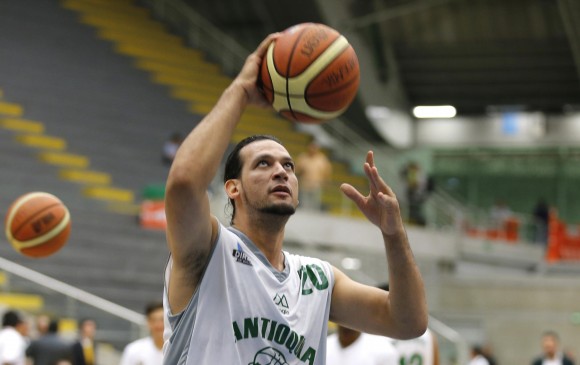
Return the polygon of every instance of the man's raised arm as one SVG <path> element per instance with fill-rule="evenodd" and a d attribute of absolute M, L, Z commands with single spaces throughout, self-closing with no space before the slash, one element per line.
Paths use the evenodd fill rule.
<path fill-rule="evenodd" d="M 258 89 L 256 83 L 262 58 L 270 44 L 277 35 L 269 35 L 247 59 L 240 73 L 223 93 L 211 111 L 192 131 L 184 140 L 177 153 L 170 169 L 166 186 L 166 194 L 167 240 L 172 257 L 171 276 L 168 295 L 172 312 L 176 313 L 185 308 L 196 288 L 202 271 L 206 263 L 217 233 L 217 220 L 211 215 L 207 193 L 207 189 L 215 175 L 232 136 L 234 130 L 247 104 L 266 105 L 265 100 Z"/>

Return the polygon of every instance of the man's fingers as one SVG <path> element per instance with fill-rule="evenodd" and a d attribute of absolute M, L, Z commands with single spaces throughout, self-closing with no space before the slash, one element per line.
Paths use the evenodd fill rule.
<path fill-rule="evenodd" d="M 362 194 L 351 185 L 346 183 L 343 183 L 340 187 L 341 191 L 358 206 L 360 207 L 363 203 L 365 198 Z"/>
<path fill-rule="evenodd" d="M 269 46 L 276 38 L 280 37 L 281 33 L 272 33 L 267 36 L 260 44 L 257 48 L 254 54 L 262 58 L 265 54 Z"/>

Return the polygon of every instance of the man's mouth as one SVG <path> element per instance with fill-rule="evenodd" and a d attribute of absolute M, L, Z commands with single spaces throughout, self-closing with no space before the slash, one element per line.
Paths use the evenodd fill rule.
<path fill-rule="evenodd" d="M 285 186 L 279 185 L 281 186 L 277 186 L 272 189 L 271 192 L 276 193 L 285 193 L 289 195 L 291 195 L 291 192 L 289 188 Z"/>

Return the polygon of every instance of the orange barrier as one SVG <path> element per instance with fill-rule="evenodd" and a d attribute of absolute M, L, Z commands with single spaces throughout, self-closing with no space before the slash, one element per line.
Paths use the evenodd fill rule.
<path fill-rule="evenodd" d="M 580 261 L 580 233 L 573 234 L 569 233 L 567 225 L 563 221 L 559 220 L 556 211 L 552 210 L 550 213 L 548 240 L 548 245 L 545 258 L 547 262 L 568 261 Z"/>
<path fill-rule="evenodd" d="M 469 236 L 483 238 L 490 240 L 498 240 L 507 241 L 511 243 L 517 242 L 519 238 L 519 229 L 520 223 L 517 218 L 509 218 L 505 220 L 505 221 L 501 229 L 479 229 L 475 227 L 471 227 L 467 229 L 467 233 Z"/>
<path fill-rule="evenodd" d="M 165 230 L 166 228 L 165 204 L 163 200 L 159 201 L 145 200 L 141 205 L 140 213 L 139 218 L 140 224 L 143 228 L 152 229 Z"/>

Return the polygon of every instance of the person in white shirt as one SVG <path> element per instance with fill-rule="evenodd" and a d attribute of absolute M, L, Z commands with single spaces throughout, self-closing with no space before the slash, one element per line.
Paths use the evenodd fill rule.
<path fill-rule="evenodd" d="M 162 350 L 163 346 L 164 319 L 163 302 L 154 302 L 147 305 L 145 311 L 150 336 L 137 340 L 127 345 L 124 350 L 120 363 L 120 365 L 162 365 L 163 361 L 163 354 Z"/>
<path fill-rule="evenodd" d="M 398 365 L 399 354 L 388 338 L 383 336 L 372 335 L 347 328 L 339 325 L 337 332 L 328 336 L 327 341 L 327 345 L 326 364 L 331 365 Z"/>
<path fill-rule="evenodd" d="M 27 346 L 27 342 L 25 336 L 27 332 L 27 325 L 16 311 L 7 311 L 3 317 L 2 324 L 3 328 L 0 331 L 0 364 L 5 365 L 26 365 L 26 358 L 25 353 Z"/>

